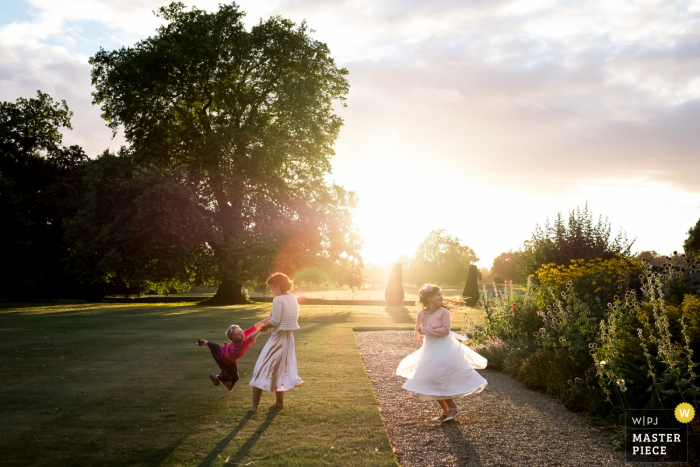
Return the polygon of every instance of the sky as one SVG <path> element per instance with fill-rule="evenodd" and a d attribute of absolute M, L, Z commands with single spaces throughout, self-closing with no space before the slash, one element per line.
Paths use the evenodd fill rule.
<path fill-rule="evenodd" d="M 700 1 L 462 0 L 240 0 L 248 27 L 275 14 L 310 25 L 315 39 L 327 43 L 337 64 L 348 69 L 350 88 L 346 108 L 337 108 L 345 123 L 335 146 L 332 180 L 357 193 L 359 201 L 354 223 L 364 237 L 364 262 L 385 263 L 413 253 L 433 229 L 444 229 L 477 252 L 480 267 L 489 267 L 500 253 L 521 248 L 537 225 L 587 203 L 595 216 L 608 217 L 614 232 L 624 229 L 637 251 L 652 250 L 666 254 L 679 249 L 700 215 Z M 100 117 L 100 109 L 92 105 L 89 58 L 102 47 L 108 51 L 132 44 L 153 34 L 161 20 L 151 12 L 168 1 L 146 0 L 0 0 L 0 101 L 35 96 L 38 89 L 66 102 L 74 113 L 71 131 L 65 131 L 64 144 L 79 144 L 92 156 L 124 144 L 121 134 L 114 138 Z M 221 1 L 184 1 L 186 5 L 213 11 Z"/>

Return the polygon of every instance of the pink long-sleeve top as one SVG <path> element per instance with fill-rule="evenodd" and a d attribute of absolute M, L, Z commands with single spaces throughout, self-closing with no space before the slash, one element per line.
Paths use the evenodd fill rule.
<path fill-rule="evenodd" d="M 451 319 L 449 311 L 445 308 L 441 308 L 428 315 L 427 310 L 423 309 L 418 313 L 416 321 L 415 336 L 417 340 L 421 340 L 423 335 L 427 335 L 436 337 L 440 337 L 449 335 L 451 331 Z"/>
<path fill-rule="evenodd" d="M 220 359 L 228 364 L 237 363 L 237 360 L 244 355 L 252 343 L 256 341 L 257 336 L 251 337 L 252 334 L 259 329 L 258 323 L 244 331 L 244 339 L 240 341 L 227 343 L 221 348 Z"/>

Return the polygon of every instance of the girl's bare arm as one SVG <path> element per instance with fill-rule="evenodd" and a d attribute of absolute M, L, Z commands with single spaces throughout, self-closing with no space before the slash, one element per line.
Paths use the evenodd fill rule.
<path fill-rule="evenodd" d="M 270 320 L 271 319 L 267 318 L 265 319 L 260 321 L 256 323 L 255 324 L 254 326 L 256 329 L 257 330 L 264 326 L 268 324 Z"/>

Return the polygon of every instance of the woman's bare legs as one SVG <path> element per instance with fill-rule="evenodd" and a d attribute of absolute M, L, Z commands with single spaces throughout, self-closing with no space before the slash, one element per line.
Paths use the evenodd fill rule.
<path fill-rule="evenodd" d="M 261 396 L 263 390 L 255 387 L 253 389 L 253 404 L 249 411 L 253 412 L 257 411 Z"/>
<path fill-rule="evenodd" d="M 277 391 L 276 394 L 276 400 L 275 404 L 269 406 L 268 409 L 282 409 L 283 407 L 284 392 L 282 391 Z"/>

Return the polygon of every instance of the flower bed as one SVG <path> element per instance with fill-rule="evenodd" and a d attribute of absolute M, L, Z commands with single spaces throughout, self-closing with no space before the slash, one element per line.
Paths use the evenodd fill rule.
<path fill-rule="evenodd" d="M 486 311 L 485 323 L 474 336 L 475 349 L 494 360 L 495 367 L 500 367 L 530 388 L 544 391 L 559 399 L 572 410 L 586 411 L 591 418 L 622 425 L 625 408 L 672 408 L 681 402 L 689 402 L 700 412 L 700 381 L 697 372 L 697 355 L 700 350 L 700 262 L 675 254 L 659 267 L 632 259 L 620 257 L 607 260 L 574 261 L 564 266 L 545 265 L 529 280 L 525 295 L 519 295 L 509 283 L 491 299 L 485 291 L 482 297 Z"/>

